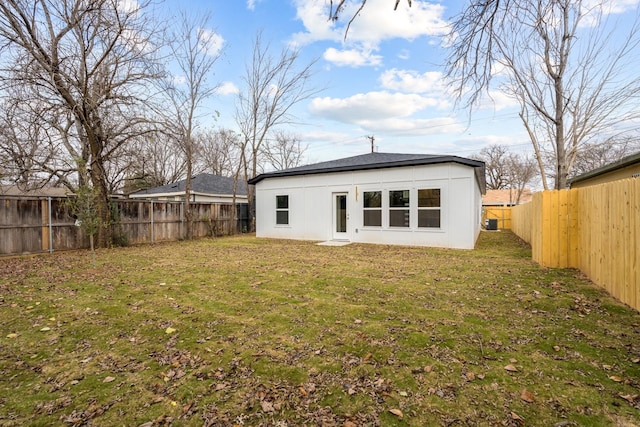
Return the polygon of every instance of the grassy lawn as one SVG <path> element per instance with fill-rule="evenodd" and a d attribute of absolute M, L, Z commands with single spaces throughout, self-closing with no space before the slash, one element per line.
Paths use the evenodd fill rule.
<path fill-rule="evenodd" d="M 349 426 L 534 425 L 551 426 L 640 425 L 640 314 L 620 304 L 575 271 L 540 268 L 530 260 L 530 250 L 511 233 L 482 233 L 476 251 L 467 251 L 364 245 L 325 248 L 311 243 L 238 237 L 99 250 L 95 268 L 89 252 L 56 253 L 52 255 L 0 259 L 0 426 L 98 425 L 290 426 L 299 425 Z"/>

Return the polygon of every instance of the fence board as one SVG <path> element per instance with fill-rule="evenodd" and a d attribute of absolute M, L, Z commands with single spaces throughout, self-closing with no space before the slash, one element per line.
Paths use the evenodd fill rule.
<path fill-rule="evenodd" d="M 484 224 L 487 219 L 496 219 L 498 224 L 498 229 L 505 230 L 511 230 L 513 225 L 512 224 L 512 215 L 511 211 L 512 207 L 506 206 L 483 206 L 483 214 L 482 223 Z"/>
<path fill-rule="evenodd" d="M 580 194 L 578 191 L 569 192 L 569 199 L 567 208 L 567 212 L 569 224 L 568 229 L 569 249 L 569 253 L 567 261 L 567 266 L 577 266 L 579 263 L 580 235 L 579 230 L 581 217 L 576 210 L 575 207 L 579 206 Z"/>
<path fill-rule="evenodd" d="M 4 196 L 0 198 L 0 255 L 34 253 L 46 251 L 88 248 L 90 244 L 81 229 L 75 226 L 75 220 L 70 214 L 65 198 L 23 198 Z M 185 237 L 186 232 L 182 202 L 164 201 L 112 200 L 116 220 L 112 230 L 116 244 L 138 244 L 181 239 Z M 192 203 L 194 223 L 193 227 L 194 237 L 216 236 L 233 234 L 247 229 L 249 224 L 247 205 L 237 205 L 238 211 L 237 221 L 233 220 L 233 205 L 216 203 Z"/>
<path fill-rule="evenodd" d="M 512 208 L 513 231 L 532 245 L 532 258 L 543 266 L 564 268 L 569 267 L 578 268 L 592 280 L 621 301 L 640 310 L 640 252 L 638 248 L 640 220 L 640 178 L 634 178 L 570 190 L 548 191 L 534 194 L 532 202 Z"/>
<path fill-rule="evenodd" d="M 631 215 L 633 222 L 631 225 L 630 238 L 631 244 L 629 252 L 630 252 L 630 272 L 632 276 L 630 283 L 635 299 L 635 304 L 631 306 L 638 308 L 640 305 L 640 250 L 638 241 L 640 240 L 640 187 L 637 185 L 632 185 L 630 200 L 632 201 L 630 209 Z"/>

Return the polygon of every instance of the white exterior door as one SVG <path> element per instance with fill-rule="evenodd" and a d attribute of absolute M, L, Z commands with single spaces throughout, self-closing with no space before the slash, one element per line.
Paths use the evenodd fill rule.
<path fill-rule="evenodd" d="M 347 193 L 333 193 L 332 196 L 333 201 L 332 226 L 332 238 L 336 240 L 348 240 L 347 225 L 348 218 L 347 201 Z"/>

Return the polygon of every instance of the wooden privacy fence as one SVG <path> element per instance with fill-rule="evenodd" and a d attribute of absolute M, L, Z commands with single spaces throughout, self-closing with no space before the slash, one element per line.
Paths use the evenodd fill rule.
<path fill-rule="evenodd" d="M 88 240 L 71 215 L 63 197 L 33 198 L 22 198 L 6 196 L 0 196 L 0 255 L 6 255 L 45 252 L 85 248 L 89 247 Z M 119 244 L 139 244 L 181 239 L 185 237 L 187 225 L 185 221 L 183 201 L 158 201 L 114 200 L 112 203 L 115 216 L 112 233 Z M 193 237 L 229 235 L 246 231 L 249 227 L 247 204 L 237 204 L 237 221 L 233 220 L 233 205 L 217 203 L 192 203 L 191 206 L 193 214 Z"/>
<path fill-rule="evenodd" d="M 512 228 L 512 222 L 511 207 L 507 206 L 483 206 L 483 224 L 485 224 L 485 221 L 489 219 L 496 219 L 498 229 L 509 230 Z"/>
<path fill-rule="evenodd" d="M 513 231 L 520 237 L 531 244 L 533 260 L 544 266 L 563 268 L 578 268 L 594 282 L 604 288 L 612 295 L 635 309 L 640 310 L 640 253 L 638 247 L 640 236 L 640 177 L 569 190 L 546 191 L 534 194 L 532 202 L 513 207 Z"/>

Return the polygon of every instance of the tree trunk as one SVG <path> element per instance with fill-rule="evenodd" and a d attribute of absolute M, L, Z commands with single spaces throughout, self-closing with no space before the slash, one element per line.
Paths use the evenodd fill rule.
<path fill-rule="evenodd" d="M 563 111 L 564 107 L 563 84 L 561 75 L 555 78 L 555 107 L 556 149 L 556 173 L 555 188 L 556 190 L 565 189 L 567 186 L 567 169 L 564 124 L 564 113 Z"/>
<path fill-rule="evenodd" d="M 191 240 L 193 237 L 193 218 L 191 204 L 191 198 L 192 166 L 190 156 L 187 156 L 187 175 L 185 185 L 185 199 L 184 203 L 186 228 L 186 240 Z"/>

